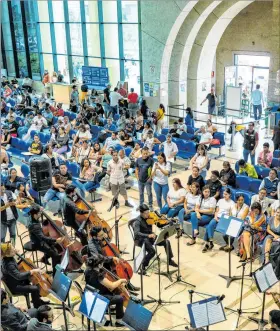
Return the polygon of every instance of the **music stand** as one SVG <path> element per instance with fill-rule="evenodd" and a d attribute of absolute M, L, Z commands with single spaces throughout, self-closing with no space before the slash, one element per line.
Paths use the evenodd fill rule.
<path fill-rule="evenodd" d="M 228 236 L 228 244 L 230 248 L 230 239 L 238 237 L 240 235 L 242 228 L 243 222 L 241 219 L 223 214 L 220 219 L 217 226 L 216 231 Z M 231 275 L 231 249 L 229 249 L 228 256 L 228 265 L 229 263 L 228 269 L 229 271 L 228 276 L 219 274 L 220 278 L 221 277 L 227 281 L 227 288 L 229 287 L 232 281 L 239 280 L 242 278 L 240 277 Z"/>
<path fill-rule="evenodd" d="M 110 302 L 110 300 L 100 295 L 97 290 L 88 285 L 86 285 L 86 287 L 82 297 L 82 300 L 79 308 L 79 312 L 87 318 L 88 331 L 90 331 L 90 321 L 93 321 L 94 329 L 95 331 L 96 329 L 96 323 L 102 323 L 105 314 Z"/>
<path fill-rule="evenodd" d="M 154 244 L 155 247 L 160 243 L 166 240 L 177 233 L 176 227 L 175 224 L 170 225 L 166 226 L 165 226 L 158 235 Z M 167 271 L 165 272 L 161 272 L 161 275 L 166 276 L 170 281 L 171 283 L 173 280 L 171 275 L 178 271 L 176 270 L 170 271 L 169 268 L 169 259 L 170 261 L 169 251 L 170 250 L 166 249 L 167 257 Z M 159 270 L 157 273 L 160 272 Z"/>
<path fill-rule="evenodd" d="M 136 256 L 134 260 L 134 264 L 133 269 L 134 269 L 134 273 L 138 273 L 139 269 L 140 270 L 141 294 L 141 305 L 145 305 L 147 304 L 156 302 L 156 300 L 154 299 L 148 300 L 144 299 L 143 274 L 143 270 L 142 266 L 145 256 L 146 256 L 145 243 L 143 243 L 140 253 Z"/>
<path fill-rule="evenodd" d="M 149 326 L 153 316 L 152 312 L 142 306 L 141 304 L 133 302 L 134 301 L 130 300 L 127 307 L 126 308 L 123 319 L 122 320 L 125 325 L 130 329 L 132 329 L 136 331 L 149 330 Z"/>
<path fill-rule="evenodd" d="M 108 212 L 111 212 L 112 209 L 115 208 L 115 213 L 114 217 L 115 219 L 114 226 L 111 228 L 115 227 L 115 243 L 118 249 L 119 249 L 119 220 L 123 217 L 121 216 L 118 220 L 117 217 L 117 210 L 119 207 L 119 203 L 118 198 L 120 191 L 120 189 L 118 189 L 117 193 L 115 195 L 112 200 L 112 202 L 108 210 Z"/>
<path fill-rule="evenodd" d="M 219 298 L 215 296 L 210 296 L 212 297 L 197 302 L 188 304 L 187 306 L 190 319 L 191 327 L 194 328 L 199 328 L 206 327 L 208 331 L 210 326 L 222 322 L 226 320 L 224 309 L 221 300 L 219 303 Z"/>
<path fill-rule="evenodd" d="M 253 276 L 257 286 L 260 293 L 263 293 L 261 319 L 251 317 L 248 319 L 258 324 L 260 329 L 262 330 L 264 326 L 268 324 L 268 320 L 264 320 L 265 300 L 266 291 L 272 287 L 279 281 L 276 276 L 271 263 L 268 263 L 262 266 L 253 273 Z"/>

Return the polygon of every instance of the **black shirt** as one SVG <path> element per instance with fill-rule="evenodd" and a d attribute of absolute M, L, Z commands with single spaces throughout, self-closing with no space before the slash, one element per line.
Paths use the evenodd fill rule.
<path fill-rule="evenodd" d="M 214 94 L 209 93 L 206 97 L 206 98 L 208 101 L 208 106 L 210 107 L 214 107 L 216 103 L 216 99 L 215 101 L 216 95 Z"/>
<path fill-rule="evenodd" d="M 135 168 L 138 168 L 139 172 L 138 174 L 139 180 L 141 183 L 145 183 L 149 178 L 151 174 L 152 169 L 154 162 L 152 158 L 150 157 L 149 157 L 145 159 L 141 158 L 138 158 L 136 162 Z"/>
<path fill-rule="evenodd" d="M 202 176 L 200 175 L 196 178 L 192 177 L 192 175 L 190 175 L 188 179 L 188 180 L 187 184 L 190 185 L 191 185 L 195 182 L 197 182 L 199 184 L 200 188 L 201 191 L 202 189 L 205 185 L 205 183 Z"/>
<path fill-rule="evenodd" d="M 29 107 L 31 106 L 32 102 L 31 98 L 28 94 L 26 97 L 26 106 Z"/>
<path fill-rule="evenodd" d="M 17 308 L 12 304 L 10 303 L 4 304 L 6 305 L 1 304 L 1 327 L 2 327 L 4 331 L 16 331 L 14 330 L 21 331 L 26 331 L 28 324 L 29 320 L 24 312 Z"/>
<path fill-rule="evenodd" d="M 12 183 L 11 180 L 10 176 L 8 177 L 4 180 L 4 184 L 6 189 L 11 191 L 14 192 L 15 192 L 18 183 L 25 183 L 29 180 L 18 176 L 17 175 L 15 179 Z"/>
<path fill-rule="evenodd" d="M 105 98 L 105 94 L 107 98 L 107 99 L 109 102 L 110 105 L 110 99 L 109 95 L 110 97 L 110 92 L 109 88 L 105 88 L 103 92 L 104 92 L 104 101 L 102 102 L 107 102 Z"/>
<path fill-rule="evenodd" d="M 60 170 L 56 170 L 53 174 L 53 177 L 55 177 L 57 185 L 58 184 L 63 184 L 63 182 L 70 181 L 72 180 L 72 176 L 67 170 L 67 173 L 65 175 L 61 174 Z M 60 191 L 57 188 L 53 187 L 52 188 L 53 190 L 58 191 Z"/>
<path fill-rule="evenodd" d="M 133 226 L 135 237 L 136 240 L 141 241 L 145 239 L 146 238 L 148 238 L 149 234 L 151 234 L 153 233 L 152 229 L 152 225 L 147 224 L 147 223 L 146 219 L 145 219 L 140 216 L 138 216 L 133 224 Z"/>
<path fill-rule="evenodd" d="M 234 187 L 236 186 L 236 175 L 233 169 L 232 170 L 231 168 L 227 171 L 223 169 L 222 169 L 219 176 L 221 181 L 222 181 L 231 186 Z"/>
<path fill-rule="evenodd" d="M 222 186 L 221 182 L 218 180 L 217 179 L 214 183 L 210 178 L 208 181 L 207 179 L 206 185 L 209 185 L 210 189 L 210 196 L 213 197 L 214 197 L 217 192 L 221 190 Z"/>
<path fill-rule="evenodd" d="M 105 256 L 104 255 L 102 249 L 101 244 L 99 240 L 94 238 L 91 238 L 88 242 L 88 256 L 100 255 L 104 256 L 104 262 L 105 264 L 107 263 L 111 263 L 112 261 L 112 257 L 108 256 L 109 257 Z"/>
<path fill-rule="evenodd" d="M 31 221 L 28 226 L 29 235 L 31 240 L 35 247 L 36 246 L 41 247 L 45 245 L 43 244 L 47 244 L 50 245 L 50 246 L 56 242 L 56 239 L 49 237 L 45 236 L 43 232 L 42 227 L 40 222 L 36 220 L 31 217 Z"/>
<path fill-rule="evenodd" d="M 64 211 L 64 215 L 65 221 L 67 226 L 71 226 L 72 227 L 76 230 L 78 230 L 79 226 L 76 222 L 75 214 L 83 215 L 88 213 L 88 211 L 86 210 L 79 209 L 74 202 L 72 198 L 66 195 L 67 196 L 63 199 Z"/>
<path fill-rule="evenodd" d="M 84 84 L 82 85 L 81 86 L 81 91 L 84 92 L 88 92 L 88 85 Z"/>
<path fill-rule="evenodd" d="M 101 284 L 101 281 L 103 281 L 105 277 L 105 271 L 97 267 L 98 268 L 87 268 L 85 272 L 85 280 L 87 285 L 89 285 L 98 290 L 101 295 L 112 295 L 112 294 L 105 286 Z"/>

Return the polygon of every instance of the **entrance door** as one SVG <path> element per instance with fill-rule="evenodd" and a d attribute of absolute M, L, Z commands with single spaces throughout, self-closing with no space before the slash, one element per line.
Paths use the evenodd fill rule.
<path fill-rule="evenodd" d="M 253 90 L 258 83 L 260 85 L 260 89 L 263 93 L 265 105 L 266 107 L 267 101 L 268 84 L 269 78 L 269 69 L 265 68 L 260 68 L 254 67 L 253 70 Z"/>

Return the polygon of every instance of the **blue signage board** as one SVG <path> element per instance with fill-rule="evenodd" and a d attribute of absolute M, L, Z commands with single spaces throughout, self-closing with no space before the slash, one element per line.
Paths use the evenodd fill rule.
<path fill-rule="evenodd" d="M 108 84 L 109 83 L 109 79 L 108 68 L 101 67 L 83 66 L 82 67 L 82 78 L 88 86 L 88 87 L 92 89 L 92 88 L 100 90 L 105 88 Z"/>

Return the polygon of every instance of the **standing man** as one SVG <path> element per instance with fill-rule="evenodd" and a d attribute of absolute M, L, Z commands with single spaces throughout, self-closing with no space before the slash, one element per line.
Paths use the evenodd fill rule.
<path fill-rule="evenodd" d="M 243 157 L 246 162 L 248 161 L 249 155 L 250 155 L 252 165 L 255 165 L 255 152 L 258 145 L 259 139 L 258 133 L 254 130 L 254 123 L 252 122 L 250 122 L 247 130 L 246 129 L 244 134 L 243 153 Z"/>
<path fill-rule="evenodd" d="M 154 162 L 152 157 L 149 156 L 150 152 L 148 147 L 143 147 L 142 152 L 142 157 L 137 159 L 136 161 L 135 170 L 135 174 L 138 181 L 139 192 L 140 200 L 140 206 L 143 205 L 144 201 L 144 190 L 146 186 L 148 197 L 149 208 L 152 212 L 153 210 L 153 205 L 152 184 L 152 179 L 151 175 Z"/>
<path fill-rule="evenodd" d="M 215 111 L 217 99 L 217 94 L 216 96 L 214 88 L 211 88 L 211 91 L 201 103 L 200 105 L 202 106 L 203 103 L 207 100 L 208 100 L 208 109 L 209 119 L 212 119 L 212 116 Z"/>
<path fill-rule="evenodd" d="M 118 114 L 119 99 L 120 100 L 124 98 L 118 93 L 118 89 L 119 88 L 115 87 L 113 92 L 111 92 L 110 97 L 110 103 L 111 109 L 110 109 L 108 117 L 112 114 L 113 119 L 114 117 L 114 115 Z"/>
<path fill-rule="evenodd" d="M 110 117 L 108 115 L 110 111 L 110 92 L 111 84 L 108 84 L 106 88 L 105 88 L 103 92 L 104 92 L 104 98 L 103 103 L 105 112 L 105 116 L 106 118 Z"/>
<path fill-rule="evenodd" d="M 172 142 L 172 135 L 170 134 L 168 134 L 165 142 L 164 142 L 159 146 L 162 147 L 162 145 L 164 149 L 164 153 L 166 156 L 167 160 L 171 162 L 172 161 L 174 161 L 174 159 L 176 156 L 178 152 L 178 148 L 176 144 L 177 143 Z M 171 161 L 170 160 L 171 158 Z"/>
<path fill-rule="evenodd" d="M 117 151 L 113 151 L 112 158 L 113 159 L 108 162 L 107 169 L 107 173 L 108 173 L 110 177 L 109 182 L 110 180 L 110 185 L 112 190 L 112 194 L 114 197 L 119 193 L 124 197 L 125 201 L 125 206 L 129 207 L 133 207 L 134 206 L 129 203 L 125 185 L 124 170 L 125 165 L 123 160 L 120 159 Z"/>
<path fill-rule="evenodd" d="M 81 103 L 84 103 L 86 100 L 88 92 L 89 89 L 87 83 L 86 85 L 86 81 L 83 81 L 83 84 L 81 86 Z"/>
<path fill-rule="evenodd" d="M 261 120 L 262 111 L 262 107 L 264 107 L 263 93 L 260 90 L 260 86 L 258 83 L 256 86 L 256 89 L 252 91 L 251 96 L 251 102 L 253 106 L 254 116 L 255 121 L 256 121 L 259 123 L 260 118 Z"/>
<path fill-rule="evenodd" d="M 132 88 L 131 87 L 130 92 L 128 95 L 128 108 L 130 116 L 131 117 L 136 118 L 136 114 L 138 109 L 138 94 L 134 92 L 134 88 Z"/>
<path fill-rule="evenodd" d="M 79 103 L 79 94 L 78 89 L 76 85 L 73 85 L 72 88 L 71 96 L 70 97 L 72 101 L 73 99 L 76 103 L 77 106 Z"/>

